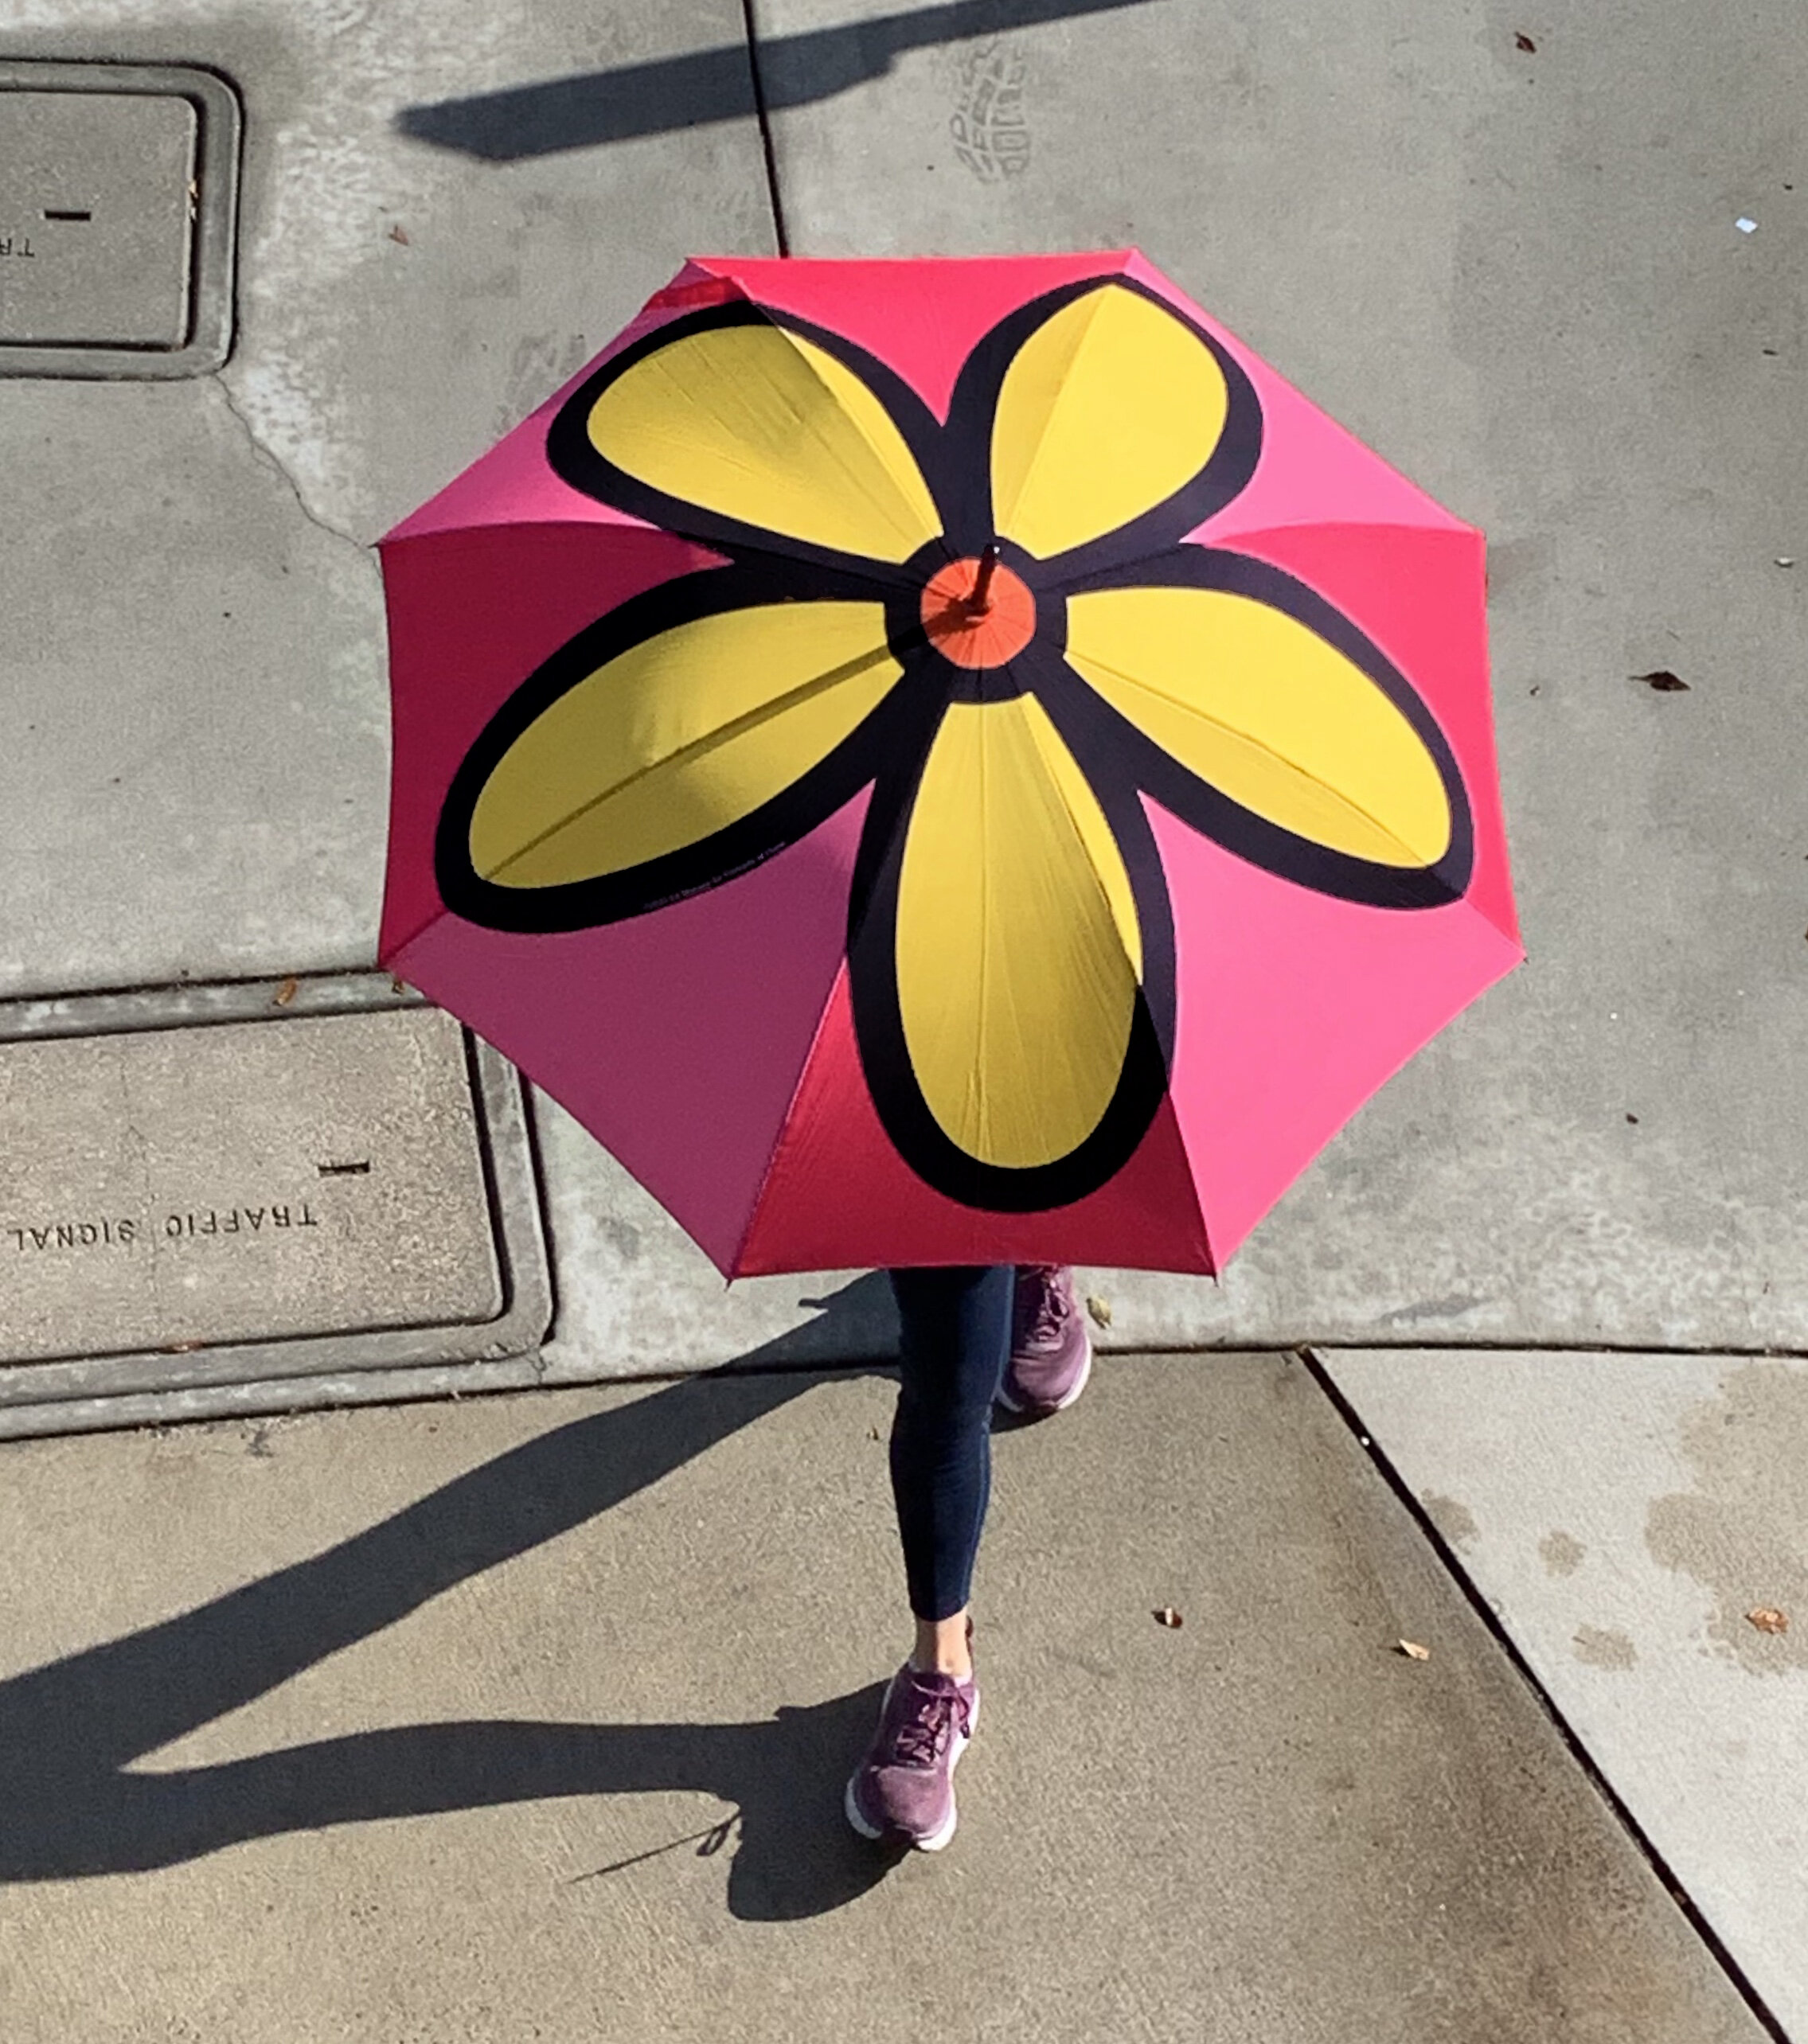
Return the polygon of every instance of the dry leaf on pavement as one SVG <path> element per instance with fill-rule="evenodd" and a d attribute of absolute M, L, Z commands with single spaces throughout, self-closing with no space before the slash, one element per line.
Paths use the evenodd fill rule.
<path fill-rule="evenodd" d="M 1088 1313 L 1096 1324 L 1102 1328 L 1110 1327 L 1112 1320 L 1112 1310 L 1109 1301 L 1096 1295 L 1088 1295 L 1085 1304 Z"/>
<path fill-rule="evenodd" d="M 1152 1614 L 1158 1624 L 1170 1629 L 1179 1629 L 1183 1624 L 1182 1614 L 1173 1607 L 1162 1607 L 1154 1610 Z"/>
<path fill-rule="evenodd" d="M 1759 1631 L 1779 1636 L 1788 1631 L 1789 1621 L 1787 1613 L 1775 1607 L 1758 1607 L 1746 1613 L 1747 1621 Z"/>
<path fill-rule="evenodd" d="M 1690 685 L 1671 670 L 1660 669 L 1635 675 L 1631 677 L 1634 681 L 1642 682 L 1656 692 L 1689 692 Z"/>
<path fill-rule="evenodd" d="M 389 237 L 394 242 L 403 246 L 410 246 L 410 237 L 405 229 L 399 224 L 391 226 Z"/>
<path fill-rule="evenodd" d="M 1431 1651 L 1429 1648 L 1419 1643 L 1402 1638 L 1397 1641 L 1397 1650 L 1407 1658 L 1420 1662 L 1428 1661 L 1431 1657 Z"/>
<path fill-rule="evenodd" d="M 1532 37 L 1521 32 L 1515 34 L 1516 48 L 1521 53 L 1529 54 L 1536 53 L 1537 47 L 1537 44 Z"/>

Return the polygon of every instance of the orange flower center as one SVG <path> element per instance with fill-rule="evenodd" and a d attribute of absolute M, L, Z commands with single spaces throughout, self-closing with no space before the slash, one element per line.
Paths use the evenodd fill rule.
<path fill-rule="evenodd" d="M 1036 626 L 1035 598 L 1025 581 L 1009 568 L 994 561 L 982 610 L 971 600 L 980 578 L 982 563 L 975 557 L 951 562 L 937 571 L 924 590 L 921 608 L 922 623 L 931 642 L 949 661 L 964 668 L 978 669 L 1001 667 L 1022 652 L 1033 636 Z"/>

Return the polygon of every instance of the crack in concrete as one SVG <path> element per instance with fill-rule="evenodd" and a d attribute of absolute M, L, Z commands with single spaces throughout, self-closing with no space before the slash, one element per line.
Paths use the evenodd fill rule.
<path fill-rule="evenodd" d="M 316 511 L 310 503 L 297 479 L 261 435 L 235 396 L 221 372 L 213 372 L 205 380 L 217 389 L 228 412 L 240 429 L 257 458 L 281 479 L 303 517 L 322 532 L 357 550 L 361 556 L 367 552 L 365 543 L 353 533 L 337 525 Z"/>

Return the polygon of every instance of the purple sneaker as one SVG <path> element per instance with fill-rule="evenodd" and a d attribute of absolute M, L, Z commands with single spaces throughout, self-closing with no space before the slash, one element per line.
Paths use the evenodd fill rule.
<path fill-rule="evenodd" d="M 877 1733 L 866 1755 L 848 1782 L 843 1806 L 853 1830 L 867 1839 L 895 1838 L 925 1851 L 940 1850 L 954 1835 L 957 1816 L 951 1777 L 978 1722 L 978 1692 L 975 1680 L 918 1671 L 908 1661 L 894 1676 L 886 1691 Z"/>
<path fill-rule="evenodd" d="M 1071 1270 L 1060 1266 L 1019 1267 L 1016 1279 L 1011 1353 L 998 1395 L 999 1402 L 1012 1412 L 1043 1417 L 1071 1406 L 1084 1391 L 1091 1367 L 1091 1344 L 1074 1290 Z"/>

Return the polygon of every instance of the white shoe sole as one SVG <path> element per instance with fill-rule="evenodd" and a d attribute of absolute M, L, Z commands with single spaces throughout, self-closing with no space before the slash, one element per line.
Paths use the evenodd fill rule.
<path fill-rule="evenodd" d="M 1010 1413 L 1019 1414 L 1032 1410 L 1048 1414 L 1066 1410 L 1076 1402 L 1086 1387 L 1090 1375 L 1093 1361 L 1092 1345 L 1088 1336 L 1082 1367 L 1075 1382 L 1064 1395 L 1051 1407 L 1029 1406 L 1010 1397 L 1002 1384 L 996 1401 Z"/>
<path fill-rule="evenodd" d="M 954 1774 L 976 1728 L 978 1707 L 977 1697 L 969 1718 L 968 1734 L 955 1741 L 949 1761 L 950 1808 L 946 1821 L 935 1833 L 909 1841 L 915 1850 L 935 1852 L 946 1847 L 955 1834 L 959 1817 L 952 1792 Z M 861 1770 L 857 1769 L 849 1779 L 844 1793 L 844 1812 L 851 1828 L 862 1838 L 876 1842 L 888 1835 L 887 1828 L 873 1827 L 859 1810 L 856 1797 L 856 1787 Z"/>

